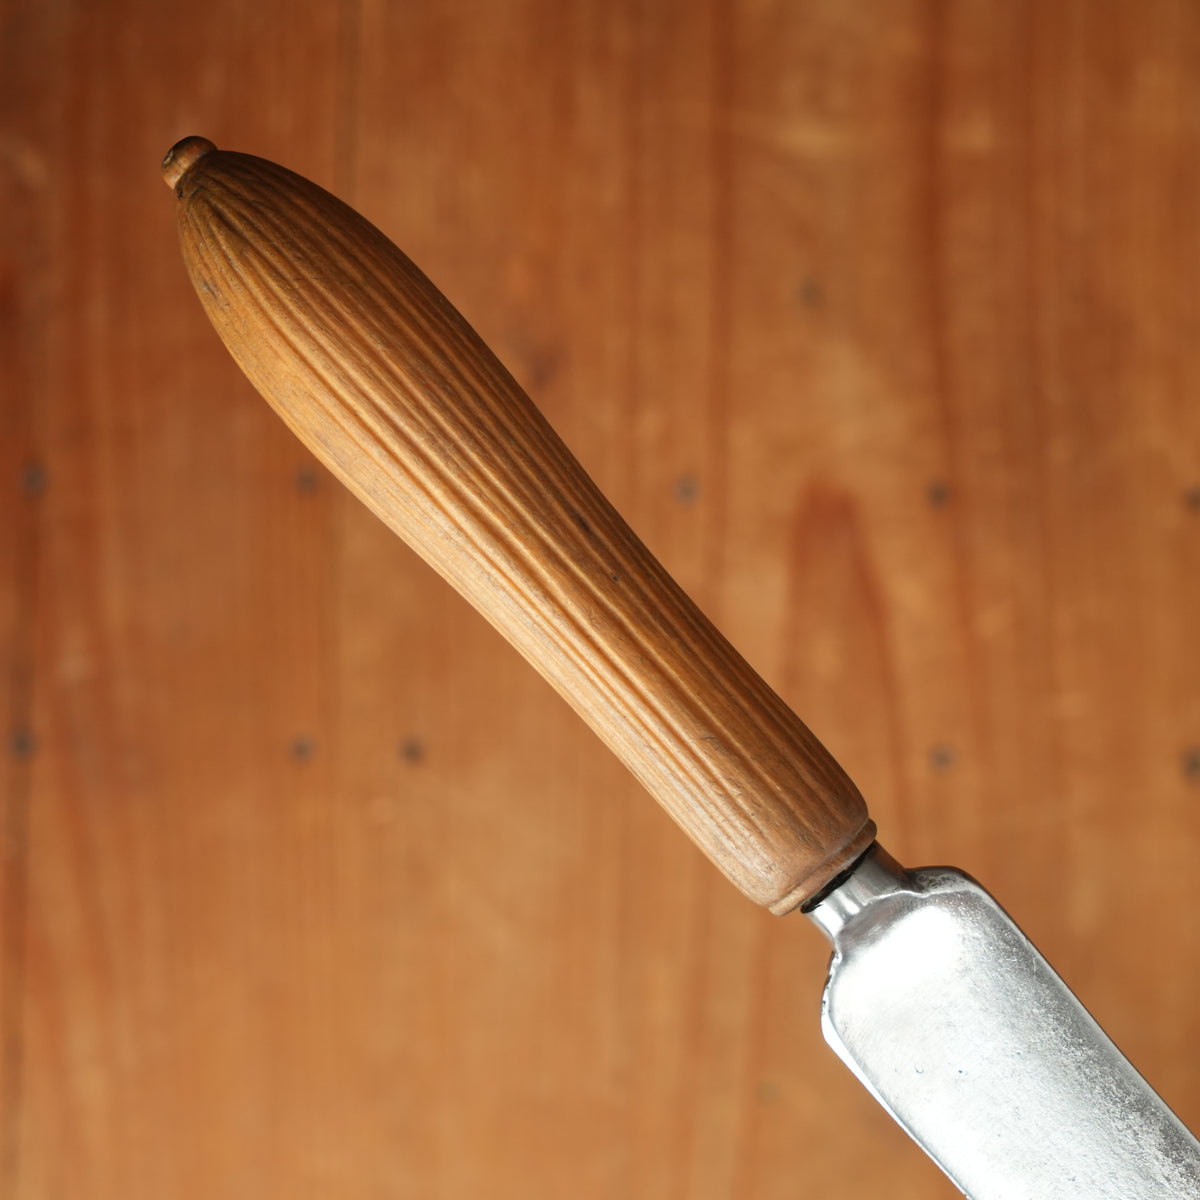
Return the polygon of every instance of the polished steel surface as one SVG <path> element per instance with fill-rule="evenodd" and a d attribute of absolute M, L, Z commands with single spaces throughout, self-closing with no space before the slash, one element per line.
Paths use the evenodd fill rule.
<path fill-rule="evenodd" d="M 847 1065 L 967 1196 L 978 1200 L 1173 1200 L 1200 1197 L 1200 1144 L 1124 1057 L 1016 925 L 978 884 L 959 872 L 939 867 L 907 872 L 876 846 L 845 881 L 808 913 L 835 946 L 821 1012 L 825 1038 Z"/>

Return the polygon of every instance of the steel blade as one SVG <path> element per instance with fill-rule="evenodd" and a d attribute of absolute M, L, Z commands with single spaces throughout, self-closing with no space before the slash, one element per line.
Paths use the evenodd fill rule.
<path fill-rule="evenodd" d="M 985 890 L 961 872 L 939 867 L 907 872 L 876 846 L 842 884 L 807 913 L 833 942 L 834 951 L 821 1011 L 825 1039 L 881 1103 L 968 1197 L 978 1200 L 1174 1200 L 1200 1197 L 1200 1144 L 1127 1060 L 1022 932 Z"/>

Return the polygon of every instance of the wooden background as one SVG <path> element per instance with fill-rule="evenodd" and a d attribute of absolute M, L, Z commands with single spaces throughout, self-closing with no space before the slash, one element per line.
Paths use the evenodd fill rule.
<path fill-rule="evenodd" d="M 849 768 L 897 857 L 962 865 L 996 892 L 1184 1119 L 1200 1125 L 1200 880 L 1200 7 L 1190 3 L 699 0 L 295 1 L 3 0 L 0 24 L 0 1193 L 7 1198 L 778 1198 L 828 1194 L 946 1197 L 953 1191 L 823 1047 L 816 1018 L 827 948 L 806 921 L 773 918 L 738 897 L 492 630 L 323 474 L 242 380 L 205 321 L 182 268 L 158 159 L 185 133 L 279 160 L 349 198 L 424 266 L 492 343 L 651 546 Z"/>

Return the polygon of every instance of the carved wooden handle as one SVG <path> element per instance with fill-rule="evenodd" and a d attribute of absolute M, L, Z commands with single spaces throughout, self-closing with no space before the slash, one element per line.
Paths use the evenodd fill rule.
<path fill-rule="evenodd" d="M 163 160 L 164 177 L 175 192 L 182 252 L 200 300 L 235 360 L 290 427 L 343 482 L 487 617 L 561 693 L 713 861 L 753 900 L 784 913 L 813 896 L 869 846 L 875 831 L 859 793 L 828 752 L 713 627 L 630 530 L 493 354 L 427 278 L 368 221 L 319 187 L 266 160 L 218 150 L 203 138 L 180 142 Z"/>

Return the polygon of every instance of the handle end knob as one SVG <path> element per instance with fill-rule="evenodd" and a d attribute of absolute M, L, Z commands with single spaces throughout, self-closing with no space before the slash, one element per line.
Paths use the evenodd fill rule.
<path fill-rule="evenodd" d="M 195 164 L 203 156 L 216 149 L 215 144 L 206 138 L 198 136 L 189 136 L 176 143 L 167 153 L 162 162 L 162 171 L 164 180 L 167 186 L 174 190 L 182 178 Z"/>

